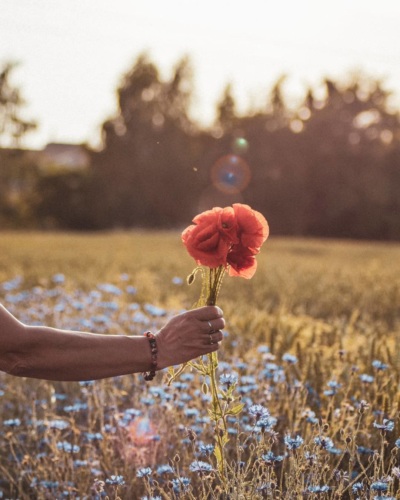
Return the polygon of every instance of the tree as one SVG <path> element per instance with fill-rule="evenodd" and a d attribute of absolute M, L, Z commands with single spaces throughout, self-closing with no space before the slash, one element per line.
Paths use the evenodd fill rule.
<path fill-rule="evenodd" d="M 12 84 L 11 80 L 12 72 L 17 67 L 16 63 L 9 62 L 4 64 L 0 71 L 0 144 L 11 146 L 18 146 L 23 136 L 37 126 L 35 122 L 23 118 L 22 113 L 22 109 L 26 102 L 22 97 L 20 89 Z"/>
<path fill-rule="evenodd" d="M 98 209 L 99 224 L 127 227 L 138 225 L 174 225 L 183 220 L 183 216 L 193 202 L 193 194 L 190 190 L 193 182 L 193 161 L 191 136 L 195 129 L 189 117 L 189 110 L 192 87 L 189 59 L 185 58 L 178 62 L 169 80 L 162 80 L 156 65 L 143 53 L 137 60 L 132 69 L 125 74 L 117 92 L 118 102 L 118 111 L 116 116 L 103 124 L 103 150 L 94 156 L 94 175 L 100 202 Z"/>

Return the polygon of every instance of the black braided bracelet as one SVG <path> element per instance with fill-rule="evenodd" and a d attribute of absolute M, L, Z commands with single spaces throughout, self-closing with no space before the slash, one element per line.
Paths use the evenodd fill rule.
<path fill-rule="evenodd" d="M 157 356 L 158 352 L 156 340 L 156 336 L 152 333 L 148 331 L 143 334 L 148 338 L 150 344 L 151 354 L 151 366 L 150 371 L 144 372 L 143 373 L 144 380 L 149 381 L 153 380 L 155 376 L 157 367 Z"/>

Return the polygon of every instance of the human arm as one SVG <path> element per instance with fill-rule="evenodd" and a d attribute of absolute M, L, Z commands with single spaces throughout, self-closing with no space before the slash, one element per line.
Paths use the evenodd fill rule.
<path fill-rule="evenodd" d="M 13 375 L 51 380 L 77 381 L 99 379 L 150 370 L 151 357 L 148 339 L 143 336 L 109 335 L 57 329 L 44 326 L 27 326 L 20 322 L 0 304 L 0 370 Z M 222 335 L 220 331 L 225 325 L 221 310 L 217 307 L 207 306 L 183 313 L 174 317 L 156 333 L 158 352 L 158 369 L 185 362 L 218 349 Z M 216 332 L 212 334 L 213 344 L 210 344 L 208 321 Z"/>

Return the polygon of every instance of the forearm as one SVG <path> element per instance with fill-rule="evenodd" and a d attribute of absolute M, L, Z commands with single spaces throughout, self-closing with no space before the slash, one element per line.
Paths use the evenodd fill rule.
<path fill-rule="evenodd" d="M 51 380 L 76 381 L 100 379 L 149 370 L 150 364 L 150 350 L 147 338 L 136 336 L 114 335 L 106 335 L 91 333 L 70 331 L 38 326 L 24 326 L 20 346 L 24 346 L 15 358 L 15 362 L 8 372 L 14 375 Z"/>

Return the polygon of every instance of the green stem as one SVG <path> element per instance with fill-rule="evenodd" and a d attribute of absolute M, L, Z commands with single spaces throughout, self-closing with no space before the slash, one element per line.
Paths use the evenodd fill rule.
<path fill-rule="evenodd" d="M 210 387 L 212 398 L 212 410 L 215 422 L 216 422 L 216 441 L 219 451 L 220 461 L 217 458 L 218 468 L 223 478 L 224 464 L 224 439 L 227 434 L 227 425 L 218 395 L 218 388 L 216 376 L 216 371 L 218 364 L 218 356 L 216 351 L 208 355 L 209 363 L 209 372 L 211 387 Z M 208 305 L 215 305 L 225 271 L 225 267 L 221 266 L 218 268 L 209 270 L 209 284 L 208 295 L 206 303 Z M 223 423 L 223 436 L 220 435 L 220 429 L 218 424 L 221 419 Z"/>

